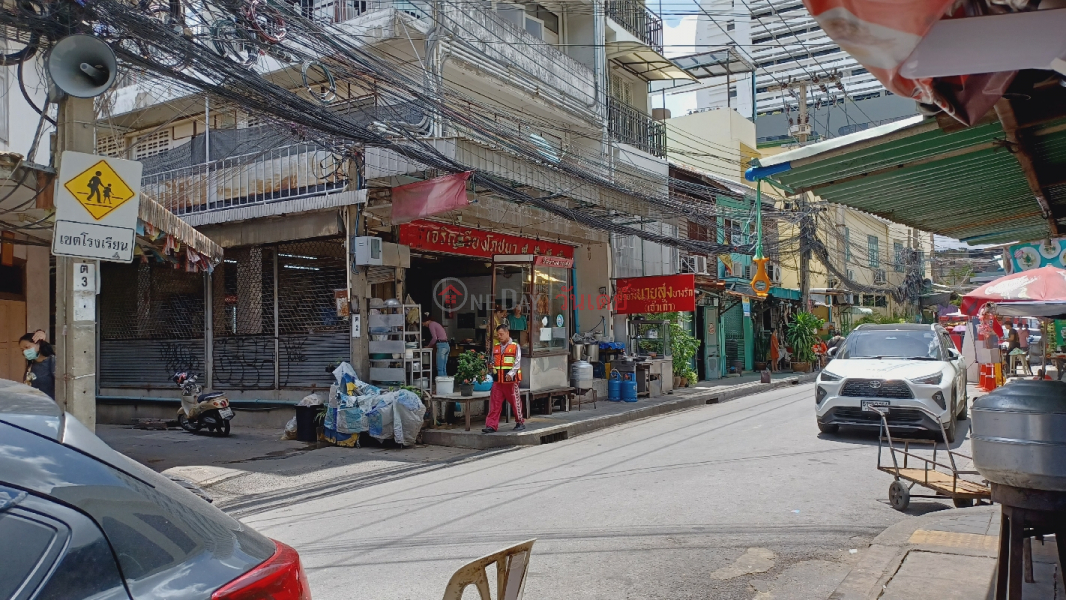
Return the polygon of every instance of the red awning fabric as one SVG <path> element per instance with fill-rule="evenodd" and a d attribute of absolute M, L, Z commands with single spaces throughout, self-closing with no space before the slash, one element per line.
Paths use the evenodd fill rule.
<path fill-rule="evenodd" d="M 972 125 L 989 111 L 1014 79 L 1015 71 L 938 78 L 909 79 L 899 74 L 899 69 L 934 25 L 943 18 L 965 17 L 961 9 L 948 13 L 958 3 L 954 0 L 802 0 L 810 13 L 829 36 L 882 82 L 893 93 L 929 104 L 934 104 L 961 122 Z"/>
<path fill-rule="evenodd" d="M 988 283 L 965 295 L 961 301 L 960 312 L 969 315 L 976 315 L 984 303 L 1039 302 L 1066 302 L 1066 270 L 1048 266 L 1041 268 L 1023 271 L 1000 278 Z"/>
<path fill-rule="evenodd" d="M 392 189 L 392 224 L 397 225 L 462 208 L 469 204 L 466 192 L 466 181 L 472 176 L 472 172 L 464 172 L 399 186 Z"/>

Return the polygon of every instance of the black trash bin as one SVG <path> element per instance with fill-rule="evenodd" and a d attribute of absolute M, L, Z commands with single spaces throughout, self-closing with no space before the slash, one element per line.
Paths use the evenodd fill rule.
<path fill-rule="evenodd" d="M 312 442 L 317 441 L 317 429 L 315 421 L 316 416 L 321 411 L 321 406 L 296 406 L 297 441 Z"/>

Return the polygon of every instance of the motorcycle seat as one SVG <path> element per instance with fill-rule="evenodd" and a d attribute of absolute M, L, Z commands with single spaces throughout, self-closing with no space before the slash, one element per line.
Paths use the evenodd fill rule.
<path fill-rule="evenodd" d="M 209 393 L 203 393 L 198 396 L 197 402 L 203 402 L 211 400 L 225 395 L 224 392 L 213 392 Z"/>

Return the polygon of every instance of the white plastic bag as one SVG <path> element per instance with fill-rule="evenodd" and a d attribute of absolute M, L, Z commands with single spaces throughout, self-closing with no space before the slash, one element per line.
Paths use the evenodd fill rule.
<path fill-rule="evenodd" d="M 285 426 L 283 432 L 282 440 L 293 440 L 297 438 L 297 420 L 295 416 L 289 420 Z"/>
<path fill-rule="evenodd" d="M 396 442 L 408 446 L 414 446 L 422 426 L 426 409 L 420 398 L 414 393 L 407 390 L 400 390 L 393 404 L 393 418 L 394 438 Z"/>
<path fill-rule="evenodd" d="M 304 397 L 298 404 L 298 406 L 306 407 L 315 406 L 319 406 L 323 404 L 323 401 L 321 397 L 318 393 L 313 393 Z"/>

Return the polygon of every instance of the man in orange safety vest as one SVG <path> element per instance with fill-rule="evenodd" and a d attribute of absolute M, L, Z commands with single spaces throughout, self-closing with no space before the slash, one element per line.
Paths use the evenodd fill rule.
<path fill-rule="evenodd" d="M 498 342 L 493 348 L 492 355 L 493 383 L 490 396 L 490 407 L 483 433 L 493 433 L 497 431 L 504 400 L 510 404 L 515 415 L 516 425 L 514 429 L 522 432 L 525 428 L 521 402 L 518 397 L 518 390 L 521 379 L 521 352 L 520 345 L 511 339 L 507 323 L 496 326 L 495 333 Z"/>

